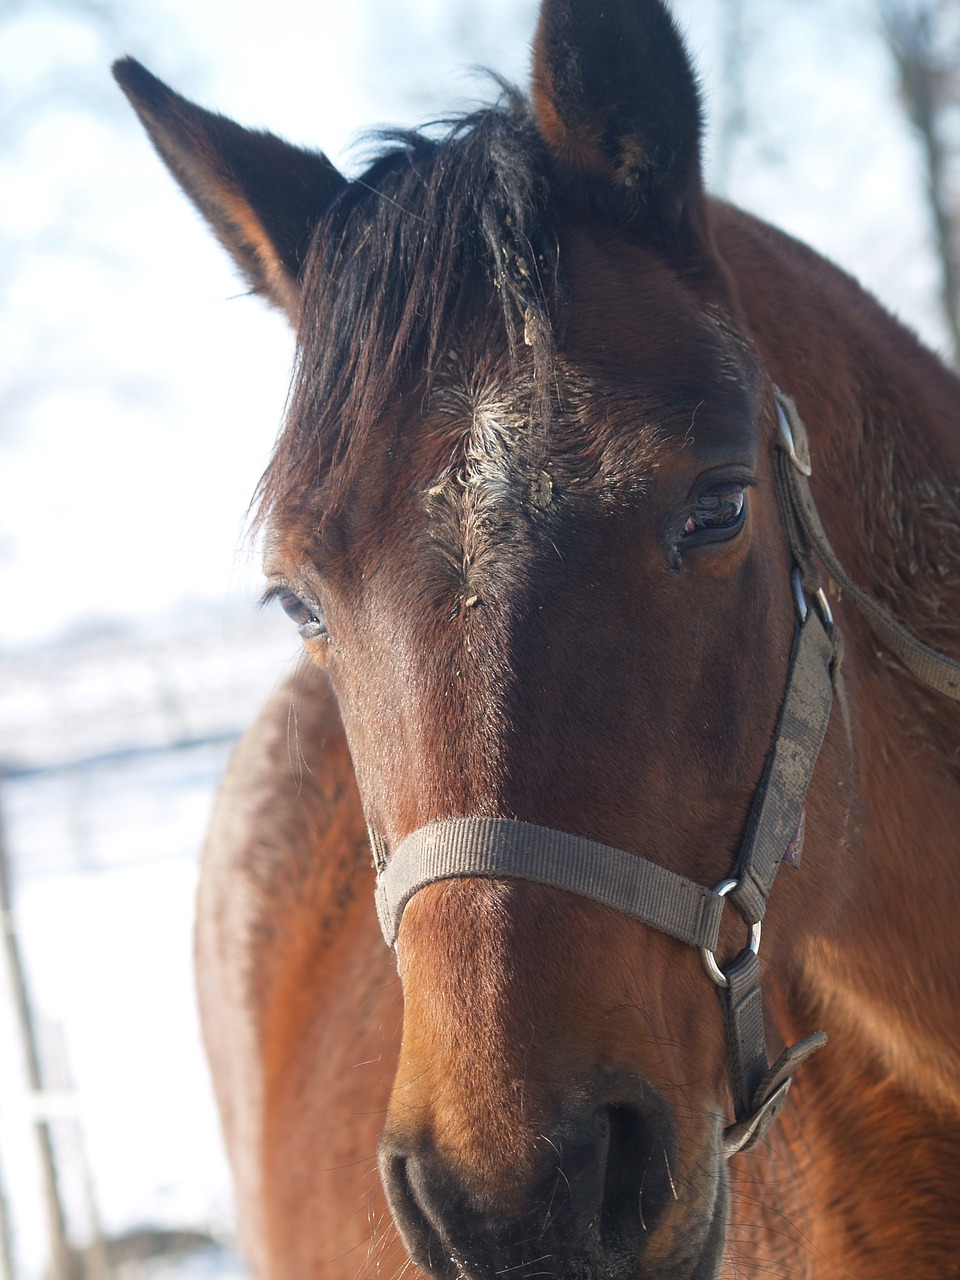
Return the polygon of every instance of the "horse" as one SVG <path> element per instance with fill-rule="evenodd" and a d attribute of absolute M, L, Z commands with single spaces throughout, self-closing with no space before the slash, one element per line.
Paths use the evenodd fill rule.
<path fill-rule="evenodd" d="M 257 1277 L 692 1280 L 746 1276 L 874 1280 L 960 1275 L 960 1006 L 955 917 L 960 901 L 960 387 L 955 376 L 849 277 L 801 244 L 703 189 L 702 106 L 689 56 L 662 0 L 541 0 L 529 97 L 502 83 L 495 104 L 434 130 L 391 134 L 363 176 L 348 181 L 327 158 L 191 105 L 130 59 L 115 72 L 160 154 L 256 291 L 288 315 L 298 349 L 286 421 L 258 494 L 268 590 L 296 623 L 309 663 L 295 685 L 280 688 L 237 748 L 218 799 L 199 884 L 196 955 L 203 1030 L 235 1183 L 240 1234 Z"/>

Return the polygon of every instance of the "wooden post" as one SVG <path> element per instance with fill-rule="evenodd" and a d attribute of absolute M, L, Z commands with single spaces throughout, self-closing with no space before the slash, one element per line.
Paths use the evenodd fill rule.
<path fill-rule="evenodd" d="M 14 1260 L 11 1221 L 5 1183 L 0 1168 L 0 1280 L 16 1280 L 16 1273 Z"/>
<path fill-rule="evenodd" d="M 27 984 L 15 928 L 7 848 L 3 823 L 2 793 L 0 793 L 0 913 L 5 955 L 13 991 L 16 1022 L 23 1049 L 28 1086 L 34 1098 L 39 1098 L 43 1090 L 43 1076 Z M 70 1252 L 58 1180 L 52 1136 L 48 1120 L 39 1114 L 34 1122 L 45 1195 L 50 1246 L 50 1280 L 71 1280 Z"/>
<path fill-rule="evenodd" d="M 88 1158 L 79 1110 L 73 1110 L 70 1114 L 73 1159 L 65 1162 L 62 1146 L 60 1153 L 60 1169 L 66 1164 L 75 1165 L 79 1175 L 91 1242 L 83 1249 L 75 1252 L 74 1276 L 82 1273 L 86 1280 L 113 1280 L 112 1272 L 96 1199 L 92 1172 Z M 51 1024 L 45 1028 L 43 1055 L 46 1099 L 55 1099 L 59 1096 L 76 1101 L 76 1091 L 69 1067 L 66 1041 L 60 1024 Z"/>

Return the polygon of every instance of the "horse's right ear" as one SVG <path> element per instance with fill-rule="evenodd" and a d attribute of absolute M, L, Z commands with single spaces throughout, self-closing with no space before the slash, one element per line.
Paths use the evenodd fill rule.
<path fill-rule="evenodd" d="M 298 317 L 301 271 L 315 225 L 336 196 L 348 183 L 323 154 L 299 149 L 266 132 L 249 131 L 226 118 L 202 109 L 179 96 L 132 58 L 116 61 L 112 72 L 137 113 L 162 159 L 238 264 L 254 290 L 285 311 L 295 325 Z"/>
<path fill-rule="evenodd" d="M 700 153 L 702 122 L 698 86 L 683 43 L 664 2 L 655 0 L 543 0 L 534 48 L 533 97 L 538 127 L 554 159 L 555 179 L 562 192 L 621 226 L 652 238 L 668 251 L 687 252 L 698 238 L 703 204 Z"/>

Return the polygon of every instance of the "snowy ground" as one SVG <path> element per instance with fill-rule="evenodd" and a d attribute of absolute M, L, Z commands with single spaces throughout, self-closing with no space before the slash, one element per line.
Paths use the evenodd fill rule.
<path fill-rule="evenodd" d="M 88 1164 L 95 1207 L 108 1238 L 141 1229 L 202 1232 L 228 1244 L 233 1234 L 229 1184 L 198 1034 L 191 970 L 191 929 L 199 853 L 216 786 L 237 734 L 290 664 L 294 643 L 276 618 L 240 625 L 194 621 L 153 637 L 112 638 L 77 650 L 6 659 L 0 666 L 0 758 L 8 764 L 0 795 L 12 865 L 15 924 L 27 968 L 52 1093 L 45 1105 L 54 1117 L 60 1173 L 73 1239 L 82 1247 L 90 1234 L 90 1212 L 83 1189 L 83 1165 Z M 47 1259 L 43 1203 L 32 1125 L 36 1105 L 28 1095 L 5 972 L 0 978 L 0 1175 L 11 1207 L 17 1280 L 40 1280 Z M 170 1262 L 129 1263 L 117 1269 L 118 1280 L 242 1276 L 241 1263 L 218 1249 L 198 1249 Z"/>

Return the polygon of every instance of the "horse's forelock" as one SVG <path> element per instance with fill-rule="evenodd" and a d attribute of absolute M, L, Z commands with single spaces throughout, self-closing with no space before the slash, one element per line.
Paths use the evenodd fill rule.
<path fill-rule="evenodd" d="M 306 274 L 299 330 L 299 353 L 285 429 L 261 486 L 260 520 L 306 509 L 320 518 L 337 510 L 356 471 L 364 446 L 399 396 L 425 379 L 427 393 L 451 346 L 472 326 L 498 313 L 502 346 L 514 367 L 528 348 L 532 416 L 549 417 L 558 302 L 556 232 L 550 215 L 542 145 L 522 95 L 506 88 L 499 105 L 453 122 L 443 138 L 415 132 L 385 135 L 392 145 L 339 198 L 316 233 Z"/>

